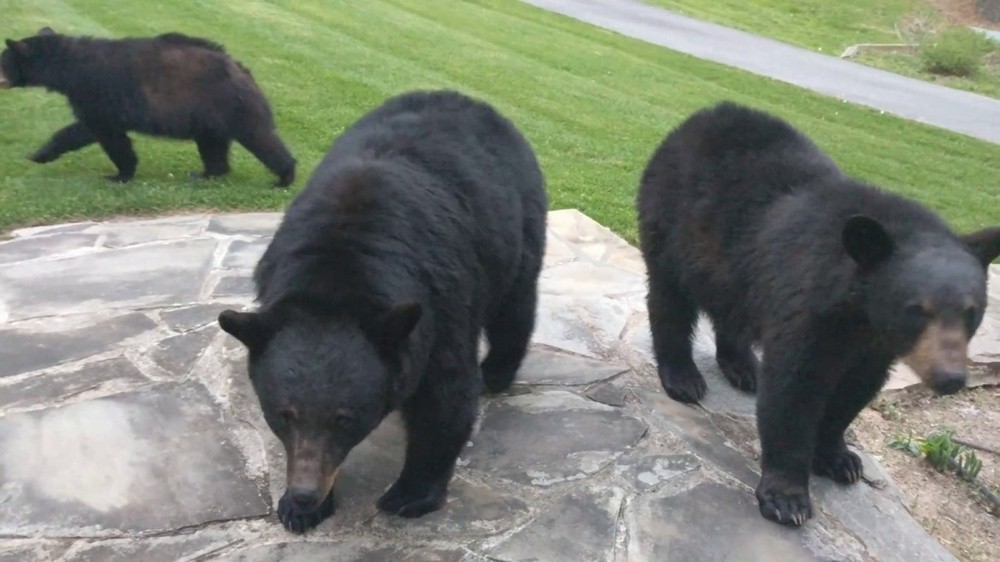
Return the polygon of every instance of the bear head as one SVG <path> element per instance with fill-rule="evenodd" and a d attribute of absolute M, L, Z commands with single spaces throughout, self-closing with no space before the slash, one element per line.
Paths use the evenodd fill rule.
<path fill-rule="evenodd" d="M 915 371 L 925 385 L 942 394 L 954 393 L 964 387 L 967 376 L 967 350 L 969 341 L 982 321 L 987 303 L 987 266 L 1000 255 L 1000 228 L 991 228 L 963 237 L 935 232 L 910 234 L 905 242 L 900 242 L 877 220 L 864 216 L 852 216 L 843 226 L 842 237 L 844 248 L 857 267 L 857 295 L 866 318 L 894 355 Z"/>
<path fill-rule="evenodd" d="M 300 306 L 252 312 L 223 311 L 218 317 L 221 328 L 242 342 L 248 348 L 248 371 L 267 424 L 284 446 L 287 459 L 287 490 L 290 498 L 301 511 L 317 509 L 332 491 L 338 468 L 351 450 L 365 438 L 398 405 L 400 381 L 408 367 L 407 341 L 421 317 L 421 306 L 415 302 L 397 305 L 365 322 Z"/>
<path fill-rule="evenodd" d="M 44 27 L 38 31 L 36 36 L 19 40 L 5 39 L 6 48 L 0 55 L 0 89 L 41 84 L 38 74 L 45 63 L 40 60 L 46 51 L 44 45 L 53 37 L 58 36 L 50 27 Z"/>

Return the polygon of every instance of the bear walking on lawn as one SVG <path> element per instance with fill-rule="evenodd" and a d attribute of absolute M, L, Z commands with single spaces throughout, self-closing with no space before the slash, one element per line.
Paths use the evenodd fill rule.
<path fill-rule="evenodd" d="M 809 470 L 842 483 L 857 482 L 863 469 L 859 457 L 845 447 L 844 430 L 884 385 L 891 363 L 900 357 L 933 389 L 946 395 L 964 387 L 968 343 L 982 320 L 986 303 L 986 268 L 1000 253 L 1000 227 L 959 237 L 931 210 L 848 177 L 806 137 L 781 120 L 755 110 L 725 103 L 695 114 L 668 136 L 652 157 L 642 179 L 637 203 L 641 247 L 649 275 L 648 309 L 659 376 L 667 393 L 677 401 L 698 402 L 707 387 L 693 360 L 691 339 L 698 308 L 708 314 L 715 328 L 717 362 L 726 378 L 738 389 L 757 392 L 757 416 L 762 449 L 762 476 L 756 492 L 762 515 L 784 524 L 799 525 L 813 515 L 808 490 Z M 759 342 L 763 348 L 762 366 L 750 346 Z"/>
<path fill-rule="evenodd" d="M 201 177 L 216 177 L 229 172 L 229 149 L 233 140 L 241 144 L 279 178 L 276 185 L 283 188 L 294 181 L 296 161 L 276 133 L 270 106 L 248 70 L 228 55 L 221 46 L 204 39 L 171 33 L 149 38 L 115 40 L 62 36 L 45 27 L 36 36 L 17 41 L 6 39 L 7 48 L 0 56 L 0 87 L 40 86 L 66 95 L 77 121 L 61 130 L 29 158 L 39 164 L 54 161 L 65 153 L 98 143 L 119 171 L 109 179 L 123 183 L 133 179 L 138 161 L 127 133 L 133 131 L 157 136 L 194 140 L 204 165 Z"/>
<path fill-rule="evenodd" d="M 525 354 L 534 325 L 537 281 L 544 252 L 547 202 L 543 178 L 531 147 L 513 125 L 489 106 L 454 92 L 415 92 L 393 98 L 358 121 L 337 140 L 292 205 L 255 271 L 259 308 L 256 312 L 223 311 L 218 318 L 222 328 L 249 347 L 248 370 L 267 422 L 284 445 L 288 459 L 287 490 L 279 502 L 278 515 L 286 529 L 299 532 L 315 526 L 333 512 L 333 485 L 337 469 L 350 451 L 394 409 L 401 409 L 408 435 L 405 465 L 398 479 L 377 503 L 382 511 L 414 518 L 443 506 L 456 460 L 470 435 L 477 412 L 481 376 L 490 392 L 509 388 Z M 491 349 L 480 367 L 477 363 L 478 340 L 484 328 Z"/>

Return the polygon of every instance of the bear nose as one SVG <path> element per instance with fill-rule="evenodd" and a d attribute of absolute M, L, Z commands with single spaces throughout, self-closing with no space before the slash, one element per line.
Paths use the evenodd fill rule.
<path fill-rule="evenodd" d="M 292 503 L 299 511 L 307 512 L 315 509 L 320 502 L 317 490 L 299 488 L 289 490 L 289 496 Z"/>
<path fill-rule="evenodd" d="M 933 378 L 933 390 L 939 394 L 944 395 L 954 394 L 964 387 L 966 382 L 966 373 L 961 371 L 947 371 L 934 373 Z"/>

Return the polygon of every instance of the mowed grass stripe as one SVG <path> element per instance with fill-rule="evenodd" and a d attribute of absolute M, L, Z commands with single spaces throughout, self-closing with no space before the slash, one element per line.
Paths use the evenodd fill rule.
<path fill-rule="evenodd" d="M 89 33 L 104 28 L 113 36 L 151 35 L 171 30 L 210 37 L 250 67 L 272 103 L 282 135 L 300 161 L 299 180 L 291 192 L 272 191 L 268 172 L 239 146 L 233 150 L 233 175 L 222 180 L 203 182 L 186 179 L 186 172 L 200 168 L 194 144 L 134 136 L 140 164 L 136 182 L 123 187 L 106 184 L 100 177 L 113 167 L 96 146 L 42 167 L 23 159 L 71 118 L 60 96 L 22 90 L 0 94 L 0 119 L 11 125 L 0 130 L 0 228 L 118 214 L 149 214 L 194 209 L 281 209 L 304 181 L 337 134 L 387 97 L 412 88 L 456 88 L 491 101 L 523 130 L 538 152 L 546 173 L 553 208 L 577 207 L 634 242 L 634 194 L 643 166 L 664 135 L 694 110 L 727 98 L 775 112 L 801 127 L 851 173 L 927 202 L 963 230 L 1000 221 L 1000 186 L 995 185 L 1000 153 L 996 146 L 885 115 L 617 35 L 513 1 L 376 0 L 363 2 L 206 0 L 198 2 L 177 0 L 119 11 L 98 0 L 60 2 L 50 25 L 65 33 Z M 20 5 L 12 13 L 7 32 L 20 37 L 34 32 L 47 17 L 36 6 Z"/>

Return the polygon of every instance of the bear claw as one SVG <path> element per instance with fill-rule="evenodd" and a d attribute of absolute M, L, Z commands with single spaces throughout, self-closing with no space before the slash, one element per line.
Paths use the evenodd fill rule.
<path fill-rule="evenodd" d="M 302 533 L 317 526 L 334 513 L 335 509 L 332 492 L 315 510 L 308 512 L 299 511 L 293 504 L 286 492 L 279 500 L 277 508 L 277 514 L 280 521 L 287 530 L 296 533 Z"/>
<path fill-rule="evenodd" d="M 858 482 L 863 477 L 863 463 L 858 455 L 845 448 L 830 454 L 816 456 L 813 463 L 813 472 L 818 475 L 827 477 L 841 484 L 852 484 Z"/>
<path fill-rule="evenodd" d="M 812 517 L 812 506 L 807 490 L 803 489 L 771 490 L 758 490 L 756 494 L 758 499 L 760 512 L 763 517 L 784 525 L 799 527 Z"/>

